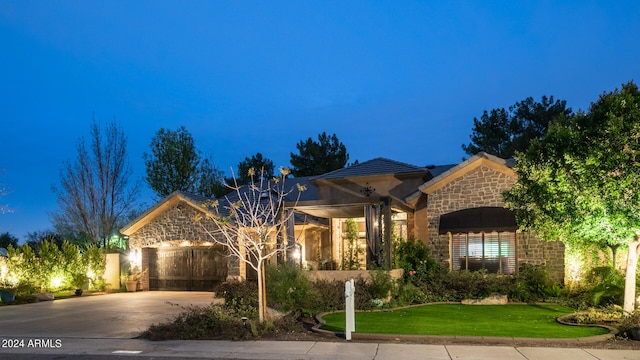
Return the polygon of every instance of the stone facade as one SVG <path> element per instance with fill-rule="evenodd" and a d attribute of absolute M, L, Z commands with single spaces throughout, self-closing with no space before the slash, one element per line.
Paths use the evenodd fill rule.
<path fill-rule="evenodd" d="M 450 266 L 450 240 L 449 235 L 439 235 L 439 221 L 441 215 L 464 209 L 479 207 L 504 207 L 502 193 L 512 187 L 515 183 L 515 177 L 487 166 L 481 165 L 446 184 L 428 195 L 427 204 L 427 221 L 428 231 L 427 244 L 434 258 L 446 267 Z M 534 265 L 545 265 L 555 279 L 560 280 L 564 279 L 564 245 L 560 242 L 545 242 L 528 233 L 518 233 L 516 253 L 518 264 L 527 263 Z"/>
<path fill-rule="evenodd" d="M 143 270 L 149 268 L 148 252 L 144 248 L 154 248 L 162 246 L 179 246 L 187 244 L 191 246 L 208 246 L 212 241 L 210 233 L 214 233 L 215 224 L 203 217 L 200 222 L 194 221 L 195 217 L 204 213 L 185 203 L 178 203 L 157 216 L 133 234 L 130 235 L 129 242 L 131 250 L 135 252 L 140 251 L 140 265 Z M 228 279 L 238 280 L 246 274 L 246 264 L 233 257 L 227 257 Z M 149 276 L 147 271 L 141 282 L 141 287 L 144 291 L 149 289 Z"/>

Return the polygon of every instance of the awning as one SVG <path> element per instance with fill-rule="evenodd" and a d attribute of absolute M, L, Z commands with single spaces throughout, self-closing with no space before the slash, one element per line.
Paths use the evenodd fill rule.
<path fill-rule="evenodd" d="M 479 207 L 475 208 L 465 209 L 441 215 L 439 223 L 439 234 L 446 234 L 447 232 L 456 233 L 485 232 L 491 232 L 495 231 L 500 232 L 508 231 L 512 232 L 516 231 L 518 227 L 516 223 L 515 214 L 513 211 L 500 207 Z"/>

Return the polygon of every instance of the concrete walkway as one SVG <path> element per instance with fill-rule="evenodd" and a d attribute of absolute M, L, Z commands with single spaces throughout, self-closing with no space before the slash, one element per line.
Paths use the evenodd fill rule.
<path fill-rule="evenodd" d="M 0 359 L 24 358 L 19 354 L 30 354 L 35 358 L 46 355 L 52 355 L 56 358 L 64 358 L 63 356 L 88 358 L 105 356 L 158 359 L 165 358 L 196 359 L 200 358 L 215 359 L 308 359 L 321 360 L 326 359 L 367 360 L 409 360 L 413 359 L 432 360 L 518 360 L 522 359 L 539 360 L 640 360 L 640 350 L 614 350 L 566 348 L 454 345 L 442 345 L 336 342 L 288 341 L 247 341 L 243 342 L 221 341 L 171 341 L 153 342 L 142 340 L 61 338 L 57 348 L 55 342 L 47 347 L 32 347 L 0 348 Z"/>

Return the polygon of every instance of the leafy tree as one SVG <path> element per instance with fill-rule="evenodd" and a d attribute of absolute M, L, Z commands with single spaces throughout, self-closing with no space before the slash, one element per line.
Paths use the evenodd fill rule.
<path fill-rule="evenodd" d="M 262 154 L 258 152 L 250 158 L 246 157 L 243 161 L 238 164 L 237 170 L 238 172 L 234 175 L 238 185 L 247 184 L 251 181 L 251 173 L 259 174 L 260 176 L 264 176 L 264 179 L 271 179 L 274 174 L 274 164 L 269 158 L 263 158 Z M 230 178 L 226 181 L 230 184 L 234 182 L 234 178 Z"/>
<path fill-rule="evenodd" d="M 17 248 L 19 239 L 8 232 L 3 232 L 5 233 L 0 234 L 0 248 L 4 248 L 7 249 L 9 245 L 13 245 L 12 246 Z"/>
<path fill-rule="evenodd" d="M 211 198 L 212 197 L 219 197 L 225 194 L 228 190 L 224 183 L 224 177 L 223 172 L 216 167 L 211 158 L 204 158 L 202 161 L 198 170 L 199 178 L 197 183 L 198 187 L 196 193 L 203 196 Z"/>
<path fill-rule="evenodd" d="M 462 145 L 463 150 L 470 155 L 474 155 L 482 151 L 504 158 L 510 158 L 518 151 L 525 151 L 533 139 L 539 139 L 544 135 L 551 121 L 558 116 L 563 117 L 569 116 L 572 112 L 571 108 L 567 108 L 565 100 L 554 100 L 553 96 L 548 97 L 544 96 L 538 104 L 531 96 L 511 106 L 506 110 L 502 108 L 485 111 L 480 119 L 474 118 L 474 125 L 472 134 L 470 136 L 472 142 L 467 145 Z"/>
<path fill-rule="evenodd" d="M 297 177 L 317 175 L 321 174 L 342 168 L 346 165 L 349 158 L 345 145 L 339 141 L 336 135 L 329 136 L 324 132 L 318 136 L 318 142 L 314 141 L 311 137 L 304 141 L 300 141 L 296 146 L 300 154 L 291 153 L 292 174 Z"/>
<path fill-rule="evenodd" d="M 65 162 L 63 168 L 60 172 L 60 186 L 53 186 L 53 190 L 56 195 L 60 211 L 51 215 L 53 223 L 63 227 L 73 228 L 78 234 L 86 234 L 93 243 L 104 245 L 113 232 L 121 226 L 123 218 L 137 205 L 136 199 L 139 188 L 138 183 L 130 184 L 133 172 L 128 160 L 126 147 L 127 139 L 123 131 L 113 121 L 102 128 L 94 119 L 90 127 L 90 142 L 88 146 L 84 138 L 80 138 L 77 145 L 77 160 Z"/>
<path fill-rule="evenodd" d="M 209 197 L 220 194 L 223 188 L 222 183 L 222 173 L 215 166 L 211 159 L 202 159 L 201 153 L 197 150 L 193 137 L 183 125 L 175 131 L 161 128 L 151 140 L 151 154 L 145 152 L 143 156 L 146 168 L 146 182 L 160 199 L 176 191 L 184 191 L 198 194 Z"/>
<path fill-rule="evenodd" d="M 517 154 L 518 163 L 515 168 L 518 175 L 517 183 L 505 196 L 507 207 L 516 210 L 519 224 L 524 228 L 535 230 L 539 236 L 546 240 L 560 240 L 572 246 L 581 247 L 592 245 L 627 246 L 628 250 L 624 303 L 624 312 L 630 312 L 634 309 L 635 295 L 636 267 L 640 248 L 640 194 L 637 190 L 640 184 L 640 93 L 633 81 L 612 92 L 603 94 L 596 102 L 591 104 L 589 112 L 558 118 L 551 124 L 547 133 L 541 140 L 534 140 L 527 152 Z"/>

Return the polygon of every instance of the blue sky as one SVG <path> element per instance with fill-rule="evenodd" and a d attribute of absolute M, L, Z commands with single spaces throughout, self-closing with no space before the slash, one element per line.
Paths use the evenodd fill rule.
<path fill-rule="evenodd" d="M 351 161 L 385 157 L 417 165 L 458 163 L 465 155 L 460 144 L 468 143 L 474 117 L 479 117 L 486 108 L 506 107 L 529 96 L 539 99 L 543 94 L 566 100 L 574 110 L 585 109 L 601 94 L 640 77 L 640 2 L 632 1 L 168 1 L 0 1 L 0 168 L 5 172 L 0 178 L 13 192 L 0 198 L 0 204 L 9 204 L 14 213 L 0 215 L 0 232 L 7 231 L 22 239 L 29 232 L 51 229 L 48 213 L 58 210 L 51 186 L 57 184 L 62 161 L 75 159 L 77 139 L 88 134 L 91 117 L 104 121 L 117 120 L 128 137 L 130 161 L 138 178 L 144 177 L 143 155 L 157 129 L 184 126 L 194 135 L 196 146 L 226 172 L 247 156 L 260 152 L 278 165 L 289 166 L 289 153 L 296 151 L 295 143 L 323 132 L 335 133 L 348 149 Z M 151 206 L 152 196 L 146 185 L 140 200 Z"/>

